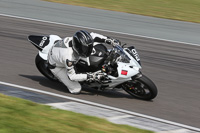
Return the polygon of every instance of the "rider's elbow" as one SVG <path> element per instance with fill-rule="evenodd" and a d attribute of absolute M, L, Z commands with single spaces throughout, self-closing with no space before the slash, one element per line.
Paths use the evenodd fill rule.
<path fill-rule="evenodd" d="M 73 81 L 77 81 L 76 75 L 72 74 L 70 74 L 69 76 L 68 74 L 69 80 Z"/>

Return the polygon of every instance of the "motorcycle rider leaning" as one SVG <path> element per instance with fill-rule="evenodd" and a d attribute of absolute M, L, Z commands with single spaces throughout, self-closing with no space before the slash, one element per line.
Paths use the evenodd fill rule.
<path fill-rule="evenodd" d="M 90 56 L 92 52 L 94 42 L 109 44 L 113 44 L 114 40 L 108 37 L 95 33 L 90 33 L 86 31 L 80 30 L 73 35 L 73 37 L 67 37 L 62 40 L 57 41 L 51 49 L 48 55 L 48 61 L 51 67 L 53 66 L 53 69 L 50 69 L 53 74 L 69 89 L 70 93 L 76 94 L 80 93 L 81 89 L 81 85 L 80 85 L 79 81 L 89 81 L 100 80 L 104 75 L 105 74 L 99 72 L 89 73 L 77 73 L 76 70 L 76 64 L 79 60 L 81 58 L 86 58 Z"/>

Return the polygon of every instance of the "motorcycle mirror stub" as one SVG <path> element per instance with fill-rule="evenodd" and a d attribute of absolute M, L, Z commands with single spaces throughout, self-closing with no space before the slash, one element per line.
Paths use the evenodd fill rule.
<path fill-rule="evenodd" d="M 127 75 L 128 73 L 128 71 L 124 70 L 122 70 L 121 73 L 123 75 Z"/>

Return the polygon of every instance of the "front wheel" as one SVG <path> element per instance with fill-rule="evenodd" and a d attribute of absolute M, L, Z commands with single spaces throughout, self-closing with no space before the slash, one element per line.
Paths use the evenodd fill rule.
<path fill-rule="evenodd" d="M 122 88 L 128 93 L 133 96 L 140 99 L 146 100 L 150 100 L 156 97 L 157 95 L 157 88 L 153 82 L 147 77 L 145 75 L 141 75 L 143 76 L 137 79 L 134 79 L 130 81 L 128 81 L 122 84 Z"/>

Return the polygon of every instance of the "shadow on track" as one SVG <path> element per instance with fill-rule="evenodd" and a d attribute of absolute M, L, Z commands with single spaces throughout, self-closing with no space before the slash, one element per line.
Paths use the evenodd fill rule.
<path fill-rule="evenodd" d="M 19 76 L 30 79 L 34 81 L 37 81 L 40 85 L 50 88 L 60 91 L 67 93 L 69 93 L 68 89 L 66 89 L 66 88 L 62 83 L 56 82 L 51 81 L 46 78 L 42 76 L 27 75 L 19 74 Z"/>
<path fill-rule="evenodd" d="M 83 88 L 80 95 L 94 95 L 99 96 L 97 95 L 113 98 L 123 98 L 136 99 L 125 92 L 123 91 L 125 90 L 119 89 L 109 90 L 99 91 L 95 89 L 91 88 L 83 87 Z M 30 79 L 34 81 L 37 81 L 40 85 L 53 89 L 60 91 L 60 92 L 69 93 L 69 92 L 65 85 L 61 84 L 63 83 L 55 82 L 51 81 L 46 78 L 42 76 L 27 75 L 19 74 L 19 76 Z"/>

